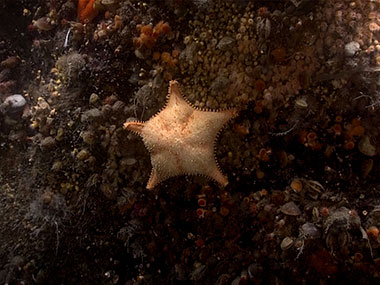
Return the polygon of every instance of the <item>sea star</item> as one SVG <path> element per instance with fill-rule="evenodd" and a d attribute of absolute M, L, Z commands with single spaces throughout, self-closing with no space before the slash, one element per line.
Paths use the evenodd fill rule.
<path fill-rule="evenodd" d="M 146 147 L 149 151 L 151 156 L 152 171 L 146 189 L 152 189 L 161 182 L 171 177 L 181 175 L 203 175 L 213 179 L 224 187 L 228 184 L 227 178 L 221 173 L 214 153 L 215 143 L 219 132 L 225 123 L 237 115 L 237 109 L 217 110 L 205 110 L 194 107 L 184 99 L 179 90 L 179 85 L 177 81 L 170 81 L 168 98 L 166 106 L 158 113 L 146 122 L 134 121 L 125 123 L 124 128 L 132 131 L 141 136 Z"/>

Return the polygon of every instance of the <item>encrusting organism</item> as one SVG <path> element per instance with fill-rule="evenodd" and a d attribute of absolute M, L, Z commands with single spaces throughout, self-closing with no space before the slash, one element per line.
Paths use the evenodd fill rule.
<path fill-rule="evenodd" d="M 98 12 L 98 11 L 94 6 L 95 0 L 78 0 L 78 9 L 77 7 L 78 15 L 78 19 L 83 23 L 87 23 L 97 16 Z"/>

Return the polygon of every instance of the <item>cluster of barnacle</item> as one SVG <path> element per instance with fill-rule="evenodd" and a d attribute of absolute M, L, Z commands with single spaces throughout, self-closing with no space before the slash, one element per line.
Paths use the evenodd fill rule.
<path fill-rule="evenodd" d="M 207 16 L 201 14 L 195 21 L 189 22 L 193 29 L 192 34 L 185 37 L 184 41 L 186 48 L 181 52 L 180 59 L 181 71 L 185 77 L 183 80 L 185 92 L 190 99 L 198 106 L 215 108 L 234 104 L 245 106 L 247 102 L 256 101 L 255 112 L 261 113 L 264 108 L 272 109 L 273 104 L 276 100 L 285 101 L 287 96 L 298 94 L 302 89 L 306 89 L 310 86 L 312 76 L 319 67 L 315 49 L 312 45 L 307 45 L 291 50 L 286 50 L 283 46 L 268 47 L 260 45 L 260 36 L 266 38 L 270 36 L 270 23 L 279 12 L 271 13 L 265 6 L 255 10 L 251 4 L 248 5 L 244 14 L 240 14 L 234 5 L 229 3 L 219 3 L 211 8 Z M 212 16 L 215 10 L 226 16 L 216 18 Z M 220 26 L 226 26 L 226 29 L 220 30 Z M 265 67 L 259 63 L 265 63 Z"/>
<path fill-rule="evenodd" d="M 315 72 L 320 67 L 315 54 L 315 49 L 312 47 L 306 47 L 298 51 L 293 53 L 288 56 L 284 55 L 287 52 L 281 47 L 273 50 L 271 54 L 274 59 L 275 64 L 272 70 L 271 78 L 268 78 L 271 87 L 264 91 L 264 98 L 270 98 L 271 101 L 276 100 L 285 100 L 287 96 L 297 95 L 302 90 L 307 90 L 311 83 L 311 79 Z"/>
<path fill-rule="evenodd" d="M 107 198 L 112 199 L 118 198 L 118 207 L 121 213 L 131 210 L 135 200 L 133 189 L 140 189 L 141 187 L 144 175 L 142 171 L 141 163 L 148 163 L 144 159 L 138 160 L 135 158 L 140 156 L 139 150 L 143 151 L 144 148 L 134 148 L 128 147 L 130 141 L 136 139 L 133 135 L 127 134 L 121 128 L 120 123 L 126 117 L 130 117 L 133 111 L 114 95 L 109 96 L 101 100 L 97 94 L 93 93 L 90 97 L 89 102 L 92 108 L 84 112 L 81 116 L 81 122 L 84 127 L 80 134 L 83 144 L 73 153 L 79 166 L 83 169 L 91 170 L 93 174 L 88 179 L 87 185 L 97 185 Z M 106 156 L 103 155 L 99 156 L 97 149 L 102 148 Z M 104 166 L 100 169 L 97 165 L 101 160 Z M 127 185 L 122 188 L 121 185 Z"/>
<path fill-rule="evenodd" d="M 370 212 L 364 211 L 362 212 L 365 217 L 365 220 L 360 228 L 362 239 L 366 241 L 366 247 L 362 249 L 363 248 L 356 248 L 356 251 L 351 258 L 350 262 L 353 268 L 358 272 L 362 272 L 368 274 L 368 276 L 375 278 L 379 278 L 380 274 L 380 258 L 378 254 L 380 246 L 380 237 L 379 233 L 380 221 L 380 209 L 377 204 Z M 348 214 L 356 214 L 352 212 Z"/>
<path fill-rule="evenodd" d="M 240 236 L 243 236 L 252 230 L 257 232 L 253 236 L 252 240 L 260 243 L 262 249 L 255 251 L 255 255 L 260 261 L 275 259 L 279 259 L 277 248 L 281 238 L 291 233 L 298 224 L 293 222 L 301 215 L 301 211 L 294 202 L 284 203 L 287 199 L 282 191 L 275 191 L 270 194 L 264 188 L 262 190 L 245 195 L 239 193 L 233 196 L 229 194 L 221 193 L 220 196 L 221 205 L 233 205 L 229 211 L 215 211 L 207 216 L 207 219 L 213 219 L 215 222 L 216 216 L 223 216 L 228 219 L 228 226 L 234 225 L 232 229 L 225 229 L 234 232 L 232 236 L 226 233 L 224 238 L 228 247 L 223 258 L 224 260 L 228 260 L 228 255 L 244 254 L 236 243 Z M 236 268 L 234 273 L 219 275 L 218 279 L 240 282 L 258 280 L 263 277 L 255 275 L 255 263 L 249 264 L 253 261 L 246 255 L 247 261 L 238 266 L 232 265 Z M 298 240 L 288 237 L 282 244 L 283 252 L 289 252 L 292 246 L 297 253 L 303 245 L 304 239 L 315 239 L 319 234 L 315 227 L 310 223 L 306 223 L 302 227 L 302 234 Z M 234 224 L 233 221 L 237 214 L 240 218 L 240 225 L 242 218 L 255 219 L 250 228 L 247 228 Z M 212 250 L 212 244 L 203 238 L 194 239 L 196 246 L 205 249 Z M 261 229 L 258 231 L 253 228 L 259 225 L 265 225 L 265 232 Z M 205 203 L 203 195 L 198 201 L 198 205 L 204 205 Z M 276 214 L 278 206 L 281 206 L 280 211 L 280 218 L 278 213 Z M 213 199 L 210 199 L 208 205 L 213 203 Z M 236 275 L 240 269 L 241 273 Z M 222 250 L 219 254 L 223 254 Z"/>
<path fill-rule="evenodd" d="M 223 165 L 229 165 L 235 169 L 239 169 L 243 172 L 236 178 L 240 180 L 243 177 L 248 177 L 257 170 L 258 177 L 263 177 L 262 173 L 260 170 L 260 162 L 265 163 L 261 158 L 263 158 L 262 152 L 260 156 L 259 145 L 263 143 L 248 139 L 252 134 L 258 132 L 258 124 L 252 125 L 248 119 L 244 121 L 234 123 L 231 129 L 225 131 L 221 137 L 220 142 L 217 152 L 218 157 L 220 157 L 220 163 Z M 229 148 L 230 144 L 234 146 L 233 153 Z M 270 149 L 266 147 L 267 155 L 270 155 Z"/>
<path fill-rule="evenodd" d="M 323 187 L 319 182 L 303 178 L 292 180 L 289 187 L 284 192 L 284 197 L 280 211 L 281 214 L 277 218 L 275 233 L 281 240 L 280 246 L 282 250 L 282 257 L 286 264 L 295 258 L 299 260 L 307 259 L 309 270 L 319 275 L 320 278 L 327 278 L 333 276 L 338 273 L 340 258 L 335 257 L 342 256 L 346 258 L 360 256 L 361 263 L 366 259 L 365 263 L 368 264 L 369 259 L 373 253 L 370 246 L 378 244 L 378 220 L 376 207 L 371 213 L 366 223 L 362 223 L 359 215 L 357 211 L 340 205 L 335 202 L 332 205 L 328 194 L 327 196 Z M 293 217 L 300 217 L 302 215 L 304 219 L 298 218 L 296 224 L 289 224 Z M 298 236 L 293 235 L 295 227 L 299 227 L 299 232 Z M 328 200 L 320 202 L 320 196 L 325 196 Z M 304 212 L 300 210 L 299 205 L 303 205 Z M 308 256 L 303 256 L 305 250 L 308 251 Z M 306 222 L 301 225 L 301 221 Z M 328 207 L 326 203 L 330 204 Z"/>
<path fill-rule="evenodd" d="M 317 134 L 313 131 L 308 132 L 304 130 L 302 130 L 299 132 L 299 136 L 298 138 L 300 143 L 306 146 L 306 147 L 310 147 L 313 150 L 319 150 L 322 148 L 322 144 L 318 138 Z"/>
<path fill-rule="evenodd" d="M 192 33 L 184 37 L 185 48 L 180 55 L 180 68 L 183 75 L 183 87 L 187 97 L 194 101 L 197 106 L 201 107 L 216 108 L 225 107 L 232 104 L 243 105 L 257 97 L 254 89 L 254 81 L 259 78 L 260 70 L 258 70 L 256 37 L 255 30 L 255 13 L 250 5 L 245 14 L 241 14 L 235 3 L 216 1 L 210 8 L 207 15 L 201 13 L 197 19 L 189 22 L 192 29 Z M 222 15 L 221 18 L 215 15 Z"/>
<path fill-rule="evenodd" d="M 249 193 L 238 192 L 232 194 L 205 184 L 200 190 L 200 194 L 195 195 L 193 215 L 198 218 L 195 223 L 189 223 L 189 232 L 182 232 L 176 227 L 177 223 L 189 219 L 188 213 L 177 215 L 171 210 L 171 205 L 178 203 L 181 199 L 173 197 L 177 201 L 171 201 L 162 197 L 157 200 L 157 215 L 161 221 L 154 224 L 153 231 L 158 234 L 145 241 L 147 258 L 150 267 L 162 270 L 156 262 L 164 258 L 168 266 L 173 268 L 176 280 L 194 280 L 198 281 L 211 280 L 219 284 L 259 281 L 271 279 L 258 264 L 276 264 L 280 268 L 279 262 L 295 274 L 303 275 L 303 270 L 311 273 L 310 278 L 318 278 L 322 280 L 336 277 L 342 265 L 367 273 L 370 266 L 374 278 L 378 271 L 375 265 L 371 263 L 371 251 L 368 247 L 369 243 L 375 255 L 379 247 L 379 222 L 380 212 L 377 207 L 369 213 L 365 223 L 362 223 L 358 213 L 354 209 L 349 209 L 343 201 L 339 203 L 330 196 L 319 182 L 304 178 L 296 178 L 283 190 L 268 191 L 264 189 Z M 146 220 L 152 219 L 146 206 L 135 206 L 140 203 L 135 203 L 132 214 Z M 145 274 L 143 269 L 137 279 L 149 278 L 149 274 Z M 192 198 L 197 190 L 189 184 Z M 168 239 L 174 240 L 174 246 L 167 243 Z M 379 263 L 379 259 L 374 255 L 375 264 Z M 271 275 L 275 276 L 280 272 L 275 270 Z M 165 252 L 165 258 L 160 253 L 161 251 Z M 177 255 L 181 257 L 172 259 Z"/>
<path fill-rule="evenodd" d="M 258 9 L 249 4 L 244 13 L 240 13 L 232 3 L 221 3 L 217 1 L 207 15 L 200 14 L 196 21 L 191 21 L 192 34 L 184 37 L 185 48 L 179 56 L 181 72 L 184 76 L 183 82 L 185 95 L 198 106 L 214 108 L 223 107 L 233 104 L 243 107 L 249 102 L 255 102 L 254 112 L 261 114 L 264 109 L 272 110 L 276 101 L 285 102 L 288 96 L 297 94 L 303 89 L 310 87 L 312 75 L 320 68 L 316 55 L 315 48 L 307 45 L 288 50 L 274 42 L 275 47 L 268 47 L 260 44 L 260 37 L 267 38 L 271 35 L 269 28 L 270 23 L 279 11 L 271 13 L 268 8 L 262 7 Z M 224 17 L 213 17 L 214 10 L 220 12 Z M 220 26 L 228 28 L 221 30 Z"/>
<path fill-rule="evenodd" d="M 193 278 L 204 279 L 204 273 L 201 269 L 207 267 L 207 259 L 202 259 L 202 253 L 215 252 L 224 262 L 229 261 L 229 268 L 234 267 L 234 272 L 230 271 L 226 274 L 221 272 L 216 276 L 217 280 L 221 280 L 238 283 L 238 282 L 257 281 L 266 276 L 241 247 L 244 241 L 239 241 L 242 236 L 252 235 L 252 241 L 256 241 L 261 245 L 256 249 L 252 248 L 255 259 L 264 262 L 273 262 L 280 259 L 282 253 L 282 259 L 287 262 L 299 256 L 303 259 L 308 257 L 301 254 L 302 250 L 320 237 L 323 227 L 322 218 L 313 209 L 314 215 L 320 219 L 317 225 L 312 222 L 299 223 L 306 220 L 300 217 L 305 215 L 297 204 L 305 202 L 291 200 L 294 196 L 289 196 L 286 191 L 274 191 L 270 193 L 265 189 L 247 194 L 239 193 L 232 194 L 221 191 L 213 192 L 208 186 L 203 188 L 197 198 L 198 209 L 197 214 L 203 219 L 206 224 L 212 222 L 214 226 L 214 233 L 203 233 L 199 231 L 197 236 L 193 236 L 194 246 L 194 251 L 200 253 L 199 257 L 194 260 L 194 271 L 189 275 Z M 308 200 L 322 193 L 323 188 L 318 182 L 305 179 L 300 179 L 292 181 L 290 190 L 305 196 L 310 194 Z M 217 249 L 219 245 L 215 243 L 208 236 L 216 234 L 223 236 L 225 245 L 223 249 Z M 325 220 L 328 214 L 321 206 L 321 214 Z M 243 227 L 244 220 L 250 221 L 251 227 Z M 230 259 L 233 255 L 236 259 L 241 254 L 244 261 Z M 291 237 L 300 226 L 299 236 Z M 239 216 L 239 224 L 234 220 Z M 222 230 L 219 225 L 227 225 Z M 280 244 L 283 251 L 278 251 Z M 228 223 L 222 223 L 225 219 Z M 332 259 L 333 264 L 336 260 Z M 295 268 L 294 262 L 292 268 Z M 260 228 L 264 225 L 264 229 Z"/>
<path fill-rule="evenodd" d="M 237 121 L 232 125 L 231 129 L 226 130 L 220 139 L 220 145 L 217 150 L 217 154 L 220 158 L 220 162 L 225 165 L 229 165 L 234 169 L 239 169 L 241 172 L 236 177 L 238 181 L 242 181 L 254 174 L 261 180 L 267 176 L 268 167 L 274 164 L 278 164 L 282 168 L 288 166 L 294 161 L 295 157 L 291 154 L 282 149 L 274 149 L 269 143 L 269 138 L 267 133 L 265 130 L 265 124 L 267 124 L 267 118 L 261 118 L 252 122 L 252 121 L 245 117 L 242 121 Z M 257 112 L 262 106 L 257 103 L 254 109 Z M 233 152 L 227 147 L 224 147 L 233 145 Z M 251 139 L 253 135 L 256 139 Z"/>
<path fill-rule="evenodd" d="M 369 3 L 365 3 L 359 0 L 347 1 L 340 0 L 333 3 L 326 3 L 319 8 L 321 9 L 316 15 L 316 20 L 319 21 L 320 39 L 324 46 L 323 50 L 328 51 L 330 57 L 340 54 L 344 54 L 349 57 L 353 56 L 357 53 L 361 52 L 369 55 L 373 64 L 380 65 L 380 45 L 377 35 L 380 31 L 379 8 L 379 3 L 375 1 Z M 329 19 L 335 19 L 331 22 Z"/>
<path fill-rule="evenodd" d="M 211 234 L 208 230 L 199 229 L 196 236 L 190 234 L 189 239 L 193 240 L 194 245 L 191 249 L 194 253 L 191 262 L 195 265 L 190 275 L 191 280 L 204 280 L 206 277 L 203 270 L 208 267 L 210 252 L 221 259 L 216 268 L 211 273 L 214 281 L 218 280 L 217 284 L 223 280 L 228 281 L 239 280 L 243 281 L 261 279 L 254 274 L 254 265 L 250 265 L 253 261 L 251 256 L 245 252 L 240 248 L 239 241 L 240 237 L 248 232 L 254 231 L 253 225 L 246 228 L 241 225 L 245 224 L 243 220 L 251 221 L 254 217 L 259 216 L 261 221 L 267 220 L 271 220 L 273 212 L 273 207 L 266 206 L 268 202 L 268 193 L 265 189 L 250 194 L 242 199 L 242 193 L 231 194 L 223 191 L 211 191 L 210 185 L 202 188 L 201 193 L 197 198 L 198 209 L 197 213 L 202 214 L 205 212 L 199 209 L 205 209 L 206 213 L 202 218 L 201 223 L 207 225 L 212 224 L 214 229 Z M 234 268 L 235 272 L 229 271 L 227 275 L 225 271 L 226 260 L 230 263 L 228 268 Z M 265 233 L 261 230 L 257 235 L 256 239 L 265 238 Z M 223 237 L 222 242 L 218 242 L 211 237 L 216 235 Z"/>
<path fill-rule="evenodd" d="M 207 185 L 207 186 L 203 187 L 201 191 L 202 193 L 198 195 L 197 196 L 197 203 L 199 207 L 196 211 L 197 216 L 200 218 L 204 218 L 207 216 L 211 216 L 211 214 L 216 212 L 220 214 L 219 215 L 223 217 L 227 217 L 228 216 L 230 212 L 230 208 L 234 207 L 234 203 L 232 199 L 230 194 L 227 192 L 221 193 L 220 198 L 220 204 L 218 208 L 217 206 L 212 203 L 207 203 L 207 198 L 212 198 L 209 200 L 213 200 L 213 196 L 208 194 L 210 194 L 212 189 L 211 187 Z"/>
<path fill-rule="evenodd" d="M 300 130 L 298 136 L 299 142 L 313 150 L 321 150 L 324 146 L 324 142 L 327 134 L 332 134 L 337 145 L 342 147 L 346 150 L 351 150 L 358 146 L 359 151 L 365 155 L 371 157 L 376 154 L 376 149 L 371 143 L 369 137 L 365 133 L 365 129 L 360 119 L 358 118 L 354 118 L 349 122 L 345 122 L 342 116 L 338 115 L 332 123 L 327 127 L 327 131 L 324 135 L 323 133 L 318 136 L 315 131 L 308 131 L 304 129 Z M 325 145 L 325 149 L 324 153 L 328 158 L 334 150 L 334 147 L 330 145 Z"/>
<path fill-rule="evenodd" d="M 360 228 L 355 211 L 343 207 L 325 206 L 317 201 L 324 191 L 318 182 L 303 178 L 293 180 L 285 190 L 268 191 L 264 189 L 251 193 L 239 193 L 230 194 L 220 190 L 213 194 L 209 187 L 204 187 L 197 197 L 195 215 L 197 224 L 207 223 L 216 227 L 209 226 L 199 230 L 193 240 L 195 249 L 189 253 L 188 251 L 170 253 L 167 262 L 179 262 L 193 265 L 193 278 L 204 274 L 214 254 L 218 257 L 219 283 L 231 281 L 240 282 L 259 280 L 262 272 L 257 261 L 253 261 L 246 248 L 240 248 L 245 236 L 249 235 L 249 245 L 244 245 L 252 249 L 252 240 L 262 248 L 253 248 L 254 256 L 256 260 L 276 259 L 277 249 L 281 247 L 284 260 L 288 261 L 295 257 L 309 259 L 309 268 L 324 277 L 337 273 L 337 261 L 331 251 L 346 252 L 347 240 L 351 239 Z M 290 80 L 285 76 L 294 68 L 312 73 L 315 66 L 312 50 L 306 55 L 295 53 L 289 60 L 284 48 L 275 48 L 270 54 L 273 67 L 272 72 L 274 78 L 271 83 L 269 76 L 261 76 L 255 32 L 255 13 L 250 6 L 244 16 L 228 17 L 235 12 L 232 4 L 228 3 L 222 9 L 226 14 L 225 21 L 229 24 L 226 34 L 214 25 L 212 29 L 217 32 L 209 34 L 205 24 L 193 23 L 199 35 L 185 38 L 186 50 L 181 56 L 192 54 L 191 59 L 183 63 L 183 72 L 189 72 L 187 68 L 194 70 L 184 80 L 201 95 L 199 105 L 219 107 L 224 98 L 213 99 L 205 96 L 211 81 L 214 94 L 226 87 L 231 100 L 235 98 L 240 103 L 255 100 L 255 112 L 259 114 L 266 108 L 270 109 L 273 99 L 271 92 L 277 88 L 273 82 L 283 85 L 283 81 L 290 81 L 289 93 L 307 86 L 299 73 Z M 163 198 L 158 200 L 162 213 L 148 216 L 146 204 L 138 203 L 133 189 L 138 189 L 142 175 L 140 162 L 128 142 L 133 138 L 119 131 L 118 122 L 126 116 L 131 116 L 130 110 L 126 110 L 124 103 L 112 95 L 101 102 L 95 93 L 90 98 L 91 109 L 84 112 L 81 119 L 85 129 L 81 133 L 83 145 L 76 143 L 77 148 L 71 153 L 82 169 L 96 170 L 98 163 L 103 162 L 100 175 L 95 174 L 89 177 L 88 185 L 100 184 L 100 188 L 108 198 L 118 198 L 118 208 L 121 213 L 131 212 L 132 216 L 148 219 L 155 216 L 157 221 L 163 219 L 164 223 L 157 223 L 157 229 L 168 228 L 169 237 L 176 241 L 175 247 L 182 249 L 177 243 L 182 237 L 176 226 L 172 224 L 173 215 Z M 268 147 L 257 148 L 248 142 L 245 146 L 248 150 L 238 152 L 236 160 L 251 173 L 260 163 L 264 164 L 273 160 L 273 151 Z M 347 142 L 356 142 L 363 137 L 361 125 L 354 121 L 344 124 L 337 119 L 329 130 L 336 136 L 344 136 Z M 150 49 L 158 44 L 152 34 L 166 35 L 161 31 L 165 23 L 161 22 L 160 27 L 139 25 L 140 45 L 135 45 L 139 50 Z M 35 111 L 42 119 L 35 120 L 36 126 L 49 127 L 49 114 L 53 108 L 44 100 L 39 100 L 40 109 Z M 171 67 L 177 65 L 178 50 L 171 52 L 152 52 L 153 59 Z M 374 219 L 367 224 L 366 231 L 372 247 L 378 246 L 379 223 Z M 150 260 L 158 259 L 156 239 L 162 238 L 162 245 L 171 239 L 166 236 L 158 237 L 154 231 L 147 249 L 151 252 Z M 308 132 L 304 144 L 314 149 L 320 149 L 322 142 L 315 132 Z M 269 14 L 267 10 L 261 9 L 257 13 L 263 26 L 260 36 L 267 37 Z M 250 134 L 250 121 L 234 124 L 234 131 L 244 137 Z M 326 247 L 319 244 L 318 249 L 307 247 L 322 235 L 326 241 Z M 41 145 L 46 149 L 52 146 L 56 138 L 44 140 Z M 363 264 L 366 257 L 355 254 L 355 263 Z M 109 23 L 97 28 L 100 33 L 103 28 L 112 27 L 111 18 L 106 19 Z M 304 257 L 303 252 L 306 248 L 312 250 L 310 258 Z M 223 271 L 226 263 L 234 265 L 230 271 Z M 257 178 L 263 178 L 263 171 L 257 170 Z M 97 154 L 100 147 L 102 154 L 107 153 L 106 158 Z M 222 241 L 216 248 L 215 236 Z M 170 245 L 165 245 L 163 252 L 169 252 Z M 43 133 L 50 134 L 53 128 L 47 128 Z M 63 189 L 71 188 L 70 184 L 62 184 Z M 121 184 L 128 184 L 127 188 L 119 189 Z M 128 243 L 128 234 L 122 240 Z M 221 74 L 209 71 L 221 70 Z M 283 97 L 286 92 L 277 91 Z M 60 169 L 57 162 L 53 168 Z M 181 261 L 176 257 L 182 254 Z M 198 74 L 204 78 L 198 79 Z M 241 216 L 247 220 L 241 221 Z"/>
<path fill-rule="evenodd" d="M 292 270 L 298 270 L 300 262 L 306 261 L 306 270 L 321 279 L 334 277 L 338 272 L 342 262 L 364 272 L 370 267 L 374 278 L 379 271 L 371 263 L 371 249 L 366 246 L 370 243 L 371 248 L 379 248 L 379 222 L 380 212 L 377 207 L 369 214 L 366 222 L 362 223 L 358 213 L 354 210 L 332 202 L 319 182 L 304 178 L 292 180 L 289 186 L 283 191 L 277 190 L 270 193 L 264 189 L 248 194 L 238 193 L 233 195 L 219 191 L 215 193 L 208 186 L 203 188 L 197 198 L 198 209 L 197 213 L 206 224 L 211 220 L 215 223 L 214 232 L 207 235 L 219 234 L 223 236 L 227 248 L 218 251 L 217 256 L 223 256 L 222 260 L 226 263 L 231 253 L 236 257 L 242 254 L 246 260 L 238 266 L 232 260 L 228 261 L 230 267 L 234 267 L 234 272 L 220 273 L 217 277 L 218 282 L 246 282 L 262 278 L 264 274 L 254 275 L 256 266 L 249 257 L 244 255 L 241 246 L 245 241 L 238 242 L 240 237 L 252 232 L 252 240 L 260 242 L 260 250 L 253 250 L 256 259 L 267 262 L 272 259 L 279 258 Z M 194 241 L 195 258 L 193 254 L 194 269 L 190 276 L 196 280 L 205 279 L 204 270 L 208 267 L 207 260 L 201 257 L 215 251 L 218 245 L 200 230 L 196 236 L 192 235 L 188 237 Z M 249 228 L 237 225 L 233 222 L 238 214 L 242 226 L 243 220 L 254 216 L 254 221 Z M 220 220 L 227 219 L 225 231 L 218 233 Z M 255 228 L 264 225 L 265 231 Z M 328 200 L 320 201 L 321 196 L 325 196 Z M 380 259 L 374 256 L 377 265 Z M 226 234 L 227 230 L 235 234 Z M 340 260 L 342 255 L 346 261 Z M 192 259 L 187 257 L 188 262 Z"/>
<path fill-rule="evenodd" d="M 75 143 L 69 151 L 70 155 L 55 160 L 52 169 L 56 176 L 64 172 L 68 180 L 61 183 L 61 192 L 66 194 L 69 190 L 78 188 L 78 179 L 72 179 L 73 174 L 69 171 L 63 171 L 66 169 L 65 160 L 74 159 L 73 167 L 81 173 L 91 171 L 93 175 L 89 177 L 86 185 L 101 185 L 101 189 L 107 197 L 113 198 L 117 196 L 115 191 L 124 180 L 133 185 L 133 181 L 137 181 L 141 178 L 137 162 L 133 155 L 122 149 L 132 149 L 119 142 L 120 134 L 118 126 L 119 122 L 132 115 L 131 110 L 125 107 L 125 103 L 110 95 L 102 103 L 97 94 L 92 94 L 90 98 L 90 109 L 84 112 L 80 109 L 74 108 L 72 103 L 76 101 L 68 99 L 80 95 L 77 90 L 66 91 L 68 87 L 77 86 L 82 82 L 79 78 L 87 68 L 92 69 L 87 64 L 87 59 L 92 56 L 91 49 L 86 56 L 74 51 L 59 57 L 50 75 L 52 78 L 48 84 L 44 84 L 42 76 L 38 75 L 37 79 L 41 79 L 43 87 L 38 90 L 41 94 L 32 110 L 32 120 L 31 127 L 40 133 L 32 139 L 39 143 L 41 149 L 45 151 L 52 150 L 62 139 L 68 139 L 73 129 L 77 127 L 82 130 L 80 138 L 74 139 Z M 129 29 L 123 29 L 124 18 L 133 18 L 130 6 L 136 3 L 121 3 L 117 0 L 105 0 L 87 1 L 78 2 L 78 18 L 81 22 L 62 20 L 62 25 L 70 25 L 64 44 L 64 48 L 73 41 L 82 42 L 83 38 L 93 36 L 93 40 L 108 39 L 112 47 L 113 34 L 122 32 L 129 33 Z M 57 22 L 51 22 L 50 18 L 41 19 L 33 24 L 40 30 L 50 30 Z M 160 22 L 154 29 L 154 36 L 167 34 L 170 29 L 167 23 Z M 100 147 L 108 152 L 104 163 L 108 169 L 102 169 L 99 174 L 98 163 L 105 160 L 96 153 Z M 104 18 L 97 26 L 89 24 L 100 11 L 104 11 Z M 56 20 L 62 17 L 63 5 L 60 10 L 57 4 L 57 10 L 54 19 Z M 173 64 L 164 53 L 163 58 L 169 64 Z M 60 108 L 65 108 L 65 115 L 60 114 Z M 125 206 L 121 200 L 120 208 L 124 210 Z M 32 99 L 37 98 L 37 94 L 31 94 Z M 113 42 L 121 43 L 120 37 Z M 132 171 L 133 175 L 126 175 Z M 60 120 L 56 119 L 58 113 Z M 176 52 L 172 52 L 175 57 Z"/>

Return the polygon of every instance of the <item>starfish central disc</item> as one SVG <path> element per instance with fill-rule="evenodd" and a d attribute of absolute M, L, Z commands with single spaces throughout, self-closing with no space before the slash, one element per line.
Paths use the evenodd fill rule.
<path fill-rule="evenodd" d="M 147 185 L 147 189 L 152 189 L 160 182 L 170 177 L 181 175 L 204 175 L 213 179 L 223 186 L 228 184 L 227 178 L 221 173 L 214 155 L 214 146 L 218 133 L 226 122 L 237 115 L 236 109 L 231 109 L 218 111 L 197 109 L 188 103 L 181 95 L 177 81 L 171 81 L 169 89 L 168 102 L 164 109 L 147 121 L 143 122 L 134 121 L 125 123 L 124 127 L 140 135 L 151 156 L 152 172 Z"/>

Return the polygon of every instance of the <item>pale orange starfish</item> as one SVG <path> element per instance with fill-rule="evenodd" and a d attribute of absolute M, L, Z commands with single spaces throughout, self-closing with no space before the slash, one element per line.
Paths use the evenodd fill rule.
<path fill-rule="evenodd" d="M 237 109 L 217 110 L 203 110 L 194 107 L 184 99 L 179 90 L 179 85 L 177 81 L 170 81 L 168 99 L 166 106 L 157 114 L 145 122 L 134 121 L 125 123 L 124 128 L 133 131 L 141 136 L 145 145 L 151 154 L 152 171 L 147 185 L 147 189 L 152 189 L 162 181 L 174 176 L 183 175 L 203 175 L 213 179 L 223 186 L 228 184 L 227 177 L 222 174 L 218 166 L 214 152 L 215 144 L 218 133 L 226 122 L 237 115 Z"/>

